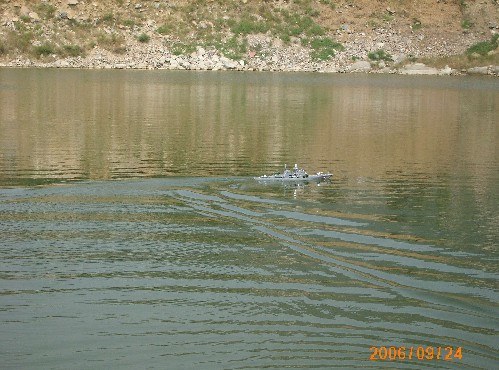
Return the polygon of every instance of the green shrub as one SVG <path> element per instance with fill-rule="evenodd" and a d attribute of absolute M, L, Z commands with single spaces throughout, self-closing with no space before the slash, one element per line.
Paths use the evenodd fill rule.
<path fill-rule="evenodd" d="M 176 55 L 182 55 L 189 54 L 195 51 L 197 47 L 193 44 L 188 44 L 180 42 L 178 43 L 173 44 L 171 49 L 173 54 Z"/>
<path fill-rule="evenodd" d="M 141 34 L 137 37 L 137 40 L 142 43 L 148 43 L 150 40 L 150 36 L 144 33 L 143 33 Z"/>
<path fill-rule="evenodd" d="M 35 35 L 30 31 L 23 31 L 15 32 L 17 31 L 12 31 L 8 33 L 7 38 L 8 45 L 10 45 L 14 48 L 22 52 L 27 52 L 31 49 L 32 41 Z"/>
<path fill-rule="evenodd" d="M 127 19 L 123 20 L 122 24 L 127 27 L 134 27 L 136 24 L 134 20 L 130 19 Z"/>
<path fill-rule="evenodd" d="M 335 56 L 335 52 L 344 50 L 343 45 L 332 40 L 331 38 L 327 37 L 319 38 L 321 37 L 317 37 L 310 40 L 309 44 L 312 49 L 310 55 L 313 60 L 321 60 L 323 61 L 328 60 Z"/>
<path fill-rule="evenodd" d="M 231 28 L 231 30 L 235 35 L 241 34 L 245 35 L 250 34 L 261 33 L 265 33 L 269 30 L 269 26 L 265 22 L 261 22 L 246 18 L 235 23 Z"/>
<path fill-rule="evenodd" d="M 2 43 L 4 42 L 0 42 L 0 55 L 6 54 L 7 50 L 6 46 Z"/>
<path fill-rule="evenodd" d="M 316 36 L 321 36 L 325 34 L 325 30 L 319 25 L 318 24 L 314 24 L 307 30 L 307 34 L 309 35 Z"/>
<path fill-rule="evenodd" d="M 288 43 L 289 43 L 291 39 L 289 34 L 287 33 L 282 33 L 280 36 L 280 38 L 283 42 Z"/>
<path fill-rule="evenodd" d="M 54 5 L 48 3 L 42 2 L 37 6 L 37 10 L 39 14 L 43 17 L 47 19 L 53 18 L 56 10 L 55 6 L 52 6 Z"/>
<path fill-rule="evenodd" d="M 115 33 L 109 34 L 102 32 L 97 35 L 97 44 L 103 48 L 118 54 L 122 54 L 126 52 L 126 48 L 123 45 L 125 41 L 123 36 L 119 34 Z"/>
<path fill-rule="evenodd" d="M 165 35 L 171 32 L 171 26 L 165 23 L 156 29 L 156 33 L 157 32 L 162 35 Z"/>
<path fill-rule="evenodd" d="M 70 45 L 64 45 L 62 49 L 63 49 L 63 54 L 69 56 L 74 57 L 81 56 L 83 53 L 83 49 L 78 45 L 68 44 Z"/>
<path fill-rule="evenodd" d="M 331 48 L 337 50 L 344 50 L 344 48 L 341 44 L 334 41 L 330 38 L 329 37 L 326 37 L 322 38 L 315 38 L 310 41 L 310 46 L 314 49 L 327 48 Z"/>
<path fill-rule="evenodd" d="M 377 61 L 384 61 L 389 62 L 393 61 L 393 60 L 392 56 L 388 53 L 381 49 L 378 50 L 373 52 L 368 53 L 368 57 L 370 60 Z"/>
<path fill-rule="evenodd" d="M 114 17 L 112 13 L 106 13 L 102 18 L 101 16 L 100 21 L 106 23 L 110 23 L 114 21 Z"/>
<path fill-rule="evenodd" d="M 319 2 L 325 5 L 328 5 L 332 10 L 336 9 L 336 5 L 330 0 L 319 0 Z"/>
<path fill-rule="evenodd" d="M 495 34 L 489 41 L 485 41 L 477 43 L 468 48 L 466 52 L 469 55 L 474 54 L 478 54 L 484 56 L 488 54 L 489 52 L 498 48 L 498 42 L 499 34 Z"/>
<path fill-rule="evenodd" d="M 463 20 L 461 24 L 462 28 L 465 29 L 469 29 L 473 27 L 474 23 L 468 20 Z"/>
<path fill-rule="evenodd" d="M 422 24 L 420 20 L 415 18 L 414 18 L 411 26 L 412 30 L 418 30 L 422 28 Z"/>
<path fill-rule="evenodd" d="M 56 52 L 54 46 L 50 43 L 47 42 L 43 44 L 38 46 L 35 46 L 33 49 L 34 54 L 39 58 L 41 56 L 46 56 L 57 53 Z"/>
<path fill-rule="evenodd" d="M 212 41 L 210 45 L 214 47 L 223 55 L 231 59 L 238 60 L 243 58 L 243 54 L 247 52 L 248 44 L 246 37 L 240 38 L 235 35 L 229 39 L 223 40 L 219 38 Z"/>
<path fill-rule="evenodd" d="M 320 13 L 319 11 L 310 7 L 309 6 L 306 10 L 306 14 L 310 15 L 312 17 L 316 17 L 321 14 Z"/>

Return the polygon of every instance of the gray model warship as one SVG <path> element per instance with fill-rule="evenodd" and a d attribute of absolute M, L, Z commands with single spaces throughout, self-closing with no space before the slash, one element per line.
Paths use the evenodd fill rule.
<path fill-rule="evenodd" d="M 255 180 L 262 181 L 321 181 L 330 179 L 333 175 L 330 173 L 316 172 L 318 173 L 309 175 L 305 170 L 298 168 L 296 163 L 294 167 L 291 171 L 287 169 L 287 165 L 285 165 L 283 173 L 278 173 L 271 175 L 263 175 L 258 177 L 254 177 Z"/>

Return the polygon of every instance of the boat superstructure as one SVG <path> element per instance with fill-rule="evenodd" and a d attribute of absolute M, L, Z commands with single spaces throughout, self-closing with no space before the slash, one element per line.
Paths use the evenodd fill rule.
<path fill-rule="evenodd" d="M 278 173 L 270 175 L 263 175 L 258 177 L 254 177 L 255 180 L 264 181 L 316 181 L 327 180 L 334 176 L 330 173 L 318 172 L 314 174 L 309 175 L 304 169 L 299 169 L 296 163 L 292 170 L 288 170 L 287 165 L 285 165 L 283 173 Z"/>

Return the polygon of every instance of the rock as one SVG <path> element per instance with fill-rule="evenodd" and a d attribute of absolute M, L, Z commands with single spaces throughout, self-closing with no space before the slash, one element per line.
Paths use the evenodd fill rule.
<path fill-rule="evenodd" d="M 232 60 L 225 57 L 221 57 L 220 60 L 220 61 L 224 68 L 229 69 L 233 69 L 237 68 L 238 64 L 238 63 Z"/>
<path fill-rule="evenodd" d="M 39 15 L 35 12 L 29 12 L 28 15 L 31 19 L 31 20 L 36 22 L 40 21 L 40 19 Z"/>
<path fill-rule="evenodd" d="M 23 16 L 25 17 L 29 16 L 30 11 L 27 7 L 23 5 L 24 6 L 21 6 L 20 12 L 20 16 L 23 17 Z"/>
<path fill-rule="evenodd" d="M 431 67 L 429 67 L 422 63 L 414 63 L 404 66 L 400 71 L 400 73 L 410 75 L 435 75 L 439 74 L 439 73 L 438 69 Z"/>
<path fill-rule="evenodd" d="M 223 66 L 227 69 L 236 69 L 238 67 L 238 63 L 234 61 L 232 61 L 228 63 L 223 64 L 225 65 Z"/>
<path fill-rule="evenodd" d="M 221 63 L 220 61 L 216 63 L 213 69 L 214 70 L 224 70 L 225 68 L 223 64 L 222 65 L 222 61 Z"/>
<path fill-rule="evenodd" d="M 453 73 L 453 69 L 451 68 L 447 65 L 446 64 L 445 68 L 439 71 L 439 75 L 451 75 Z"/>
<path fill-rule="evenodd" d="M 116 65 L 115 63 L 114 68 L 119 69 L 125 69 L 127 67 L 126 64 L 120 63 L 117 64 Z"/>
<path fill-rule="evenodd" d="M 204 48 L 200 47 L 198 47 L 197 50 L 197 56 L 202 57 L 200 56 L 204 56 L 206 52 Z"/>
<path fill-rule="evenodd" d="M 75 12 L 71 9 L 62 9 L 57 13 L 57 17 L 60 19 L 65 19 L 72 20 L 76 18 L 76 16 Z"/>
<path fill-rule="evenodd" d="M 407 56 L 405 54 L 401 53 L 396 55 L 395 55 L 393 59 L 393 63 L 395 64 L 399 64 L 405 62 L 407 60 Z"/>
<path fill-rule="evenodd" d="M 173 57 L 170 61 L 170 67 L 173 68 L 177 68 L 179 65 L 178 61 L 174 58 Z"/>
<path fill-rule="evenodd" d="M 68 61 L 64 60 L 56 60 L 58 61 L 54 62 L 54 66 L 57 68 L 65 68 L 70 67 L 70 65 Z"/>
<path fill-rule="evenodd" d="M 475 67 L 467 69 L 467 73 L 472 74 L 488 74 L 488 67 L 486 66 L 482 67 Z"/>
<path fill-rule="evenodd" d="M 78 5 L 79 1 L 77 0 L 68 0 L 67 3 L 70 6 L 74 6 Z"/>
<path fill-rule="evenodd" d="M 181 60 L 180 62 L 180 66 L 184 68 L 185 69 L 191 69 L 191 63 L 189 61 L 185 60 Z"/>
<path fill-rule="evenodd" d="M 371 64 L 367 61 L 357 61 L 350 66 L 349 69 L 350 72 L 367 72 L 371 70 Z"/>

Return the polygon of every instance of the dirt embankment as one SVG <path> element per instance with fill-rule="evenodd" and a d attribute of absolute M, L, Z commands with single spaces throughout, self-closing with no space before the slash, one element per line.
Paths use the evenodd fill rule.
<path fill-rule="evenodd" d="M 0 66 L 33 66 L 99 68 L 225 69 L 301 71 L 364 71 L 403 72 L 424 74 L 437 73 L 449 73 L 474 70 L 496 75 L 499 71 L 498 43 L 499 23 L 499 4 L 497 0 L 406 0 L 196 0 L 192 1 L 178 0 L 130 1 L 44 0 L 33 1 L 7 0 L 0 3 Z"/>

